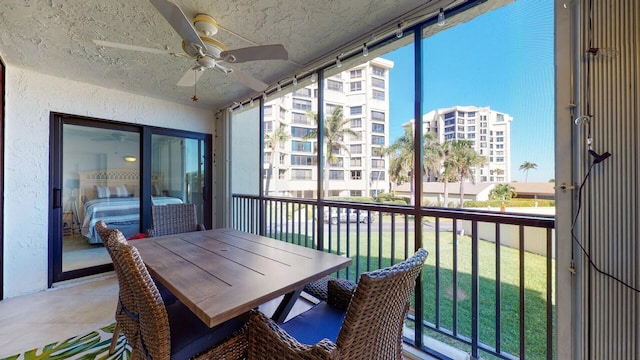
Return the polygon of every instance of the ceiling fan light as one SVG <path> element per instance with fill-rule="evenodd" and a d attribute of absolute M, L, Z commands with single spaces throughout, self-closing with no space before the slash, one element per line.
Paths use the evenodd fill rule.
<path fill-rule="evenodd" d="M 194 26 L 196 30 L 206 36 L 211 36 L 215 35 L 218 31 L 218 27 L 216 21 L 210 16 L 206 14 L 197 14 L 194 19 Z"/>

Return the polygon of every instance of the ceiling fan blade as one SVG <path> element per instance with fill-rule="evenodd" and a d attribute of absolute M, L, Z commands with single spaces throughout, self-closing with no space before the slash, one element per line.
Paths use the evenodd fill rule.
<path fill-rule="evenodd" d="M 178 6 L 173 2 L 165 0 L 150 0 L 154 6 L 169 23 L 180 36 L 187 44 L 195 44 L 199 46 L 203 49 L 205 49 L 205 45 L 200 38 L 190 21 Z"/>
<path fill-rule="evenodd" d="M 288 53 L 282 44 L 276 44 L 274 45 L 270 45 L 256 46 L 224 51 L 220 55 L 226 62 L 233 63 L 240 63 L 249 61 L 264 60 L 288 60 Z"/>
<path fill-rule="evenodd" d="M 179 86 L 185 87 L 194 86 L 195 84 L 200 78 L 204 72 L 203 70 L 190 69 L 185 72 L 185 73 L 177 83 L 176 85 Z"/>
<path fill-rule="evenodd" d="M 125 44 L 111 42 L 98 40 L 93 40 L 94 43 L 100 46 L 130 50 L 142 52 L 161 54 L 169 54 L 174 55 L 171 52 L 164 50 L 157 49 Z"/>
<path fill-rule="evenodd" d="M 235 69 L 229 74 L 234 80 L 243 85 L 256 91 L 261 92 L 267 89 L 268 85 L 260 80 L 255 78 L 249 74 Z"/>

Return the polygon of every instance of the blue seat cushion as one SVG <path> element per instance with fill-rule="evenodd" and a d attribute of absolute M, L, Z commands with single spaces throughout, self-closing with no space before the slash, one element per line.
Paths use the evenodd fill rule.
<path fill-rule="evenodd" d="M 335 343 L 345 316 L 346 312 L 332 307 L 325 302 L 321 302 L 309 310 L 299 315 L 280 325 L 287 333 L 303 344 L 314 345 L 324 338 L 326 338 Z"/>
<path fill-rule="evenodd" d="M 189 359 L 217 344 L 242 327 L 248 319 L 248 313 L 227 321 L 212 328 L 210 328 L 196 316 L 193 312 L 180 302 L 175 303 L 166 307 L 170 325 L 171 343 L 171 359 L 180 360 L 184 360 Z"/>

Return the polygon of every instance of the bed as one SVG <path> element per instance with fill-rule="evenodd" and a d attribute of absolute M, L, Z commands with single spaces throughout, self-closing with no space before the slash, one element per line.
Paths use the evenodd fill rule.
<path fill-rule="evenodd" d="M 99 244 L 103 243 L 95 229 L 95 224 L 102 219 L 108 226 L 119 229 L 127 239 L 140 233 L 140 222 L 139 173 L 137 169 L 109 169 L 85 172 L 79 173 L 79 193 L 78 202 L 79 217 L 82 221 L 81 232 L 90 244 Z M 162 196 L 161 186 L 162 182 L 162 174 L 152 174 L 152 181 L 153 195 L 151 204 L 156 205 L 174 204 L 184 202 L 179 198 Z"/>

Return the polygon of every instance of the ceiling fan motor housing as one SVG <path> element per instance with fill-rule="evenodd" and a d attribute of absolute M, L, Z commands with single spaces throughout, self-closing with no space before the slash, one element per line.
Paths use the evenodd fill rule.
<path fill-rule="evenodd" d="M 187 44 L 184 40 L 182 43 L 182 47 L 185 52 L 192 57 L 196 57 L 204 55 L 209 55 L 216 59 L 220 59 L 220 53 L 227 50 L 226 46 L 220 42 L 212 38 L 205 36 L 200 36 L 200 38 L 205 45 L 205 49 L 202 49 L 202 53 L 198 50 L 199 46 L 195 46 L 192 44 Z"/>
<path fill-rule="evenodd" d="M 218 31 L 218 27 L 216 21 L 209 15 L 200 13 L 195 16 L 193 25 L 198 32 L 206 36 L 211 36 L 215 35 Z"/>

